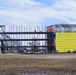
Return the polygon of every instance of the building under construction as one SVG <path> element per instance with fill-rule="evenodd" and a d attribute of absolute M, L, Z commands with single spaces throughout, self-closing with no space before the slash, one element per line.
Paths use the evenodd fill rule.
<path fill-rule="evenodd" d="M 23 53 L 21 54 L 26 53 L 24 54 L 29 53 L 50 53 L 63 52 L 72 51 L 76 50 L 76 41 L 75 43 L 76 37 L 76 25 L 74 24 L 58 24 L 56 25 L 52 25 L 45 27 L 47 26 L 43 27 L 42 25 L 41 29 L 39 26 L 35 27 L 34 28 L 29 25 L 30 26 L 23 27 L 22 25 L 17 27 L 13 26 L 15 25 L 8 27 L 10 28 L 6 29 L 5 25 L 0 25 L 0 41 L 1 41 L 0 45 L 0 49 L 1 53 Z"/>

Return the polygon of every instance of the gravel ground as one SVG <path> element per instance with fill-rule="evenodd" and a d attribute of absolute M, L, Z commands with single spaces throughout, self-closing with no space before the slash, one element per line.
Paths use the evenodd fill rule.
<path fill-rule="evenodd" d="M 0 54 L 0 58 L 34 58 L 47 59 L 63 59 L 76 58 L 76 53 L 72 54 L 74 53 L 70 54 L 72 53 L 68 54 Z"/>
<path fill-rule="evenodd" d="M 72 58 L 76 58 L 76 56 L 48 56 L 44 58 L 49 59 L 65 59 Z"/>

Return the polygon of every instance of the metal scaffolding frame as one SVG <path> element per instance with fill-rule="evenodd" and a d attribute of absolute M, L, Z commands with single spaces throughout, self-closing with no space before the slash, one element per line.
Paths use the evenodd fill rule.
<path fill-rule="evenodd" d="M 54 33 L 52 32 L 53 33 L 47 32 L 46 31 L 46 25 L 44 29 L 42 26 L 42 30 L 40 29 L 39 28 L 38 30 L 39 26 L 36 31 L 35 27 L 34 26 L 34 31 L 31 26 L 30 28 L 30 26 L 28 27 L 27 26 L 23 28 L 22 26 L 18 26 L 18 27 L 11 26 L 11 28 L 10 26 L 8 30 L 10 30 L 8 32 L 4 30 L 2 31 L 4 32 L 0 32 L 0 35 L 2 35 L 2 38 L 0 38 L 0 41 L 3 41 L 5 49 L 8 49 L 7 52 L 14 52 L 15 51 L 16 52 L 22 50 L 26 50 L 31 51 L 28 49 L 32 48 L 32 46 L 28 44 L 31 42 L 34 43 L 32 42 L 37 42 L 38 43 L 39 41 L 39 45 L 34 44 L 33 47 L 41 49 L 45 49 L 47 53 L 47 47 L 50 47 L 48 46 L 47 46 L 46 42 L 50 40 L 54 40 L 52 39 L 47 38 L 47 34 L 53 35 L 52 34 Z M 15 27 L 16 29 L 14 32 Z M 27 29 L 27 27 L 28 28 L 28 32 Z M 26 28 L 26 32 L 25 30 Z M 33 31 L 31 31 L 32 29 Z"/>

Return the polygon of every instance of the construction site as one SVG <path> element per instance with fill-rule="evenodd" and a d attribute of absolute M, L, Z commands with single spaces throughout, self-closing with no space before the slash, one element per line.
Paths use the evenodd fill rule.
<path fill-rule="evenodd" d="M 40 26 L 34 27 L 36 26 L 32 27 L 29 25 L 30 26 L 25 26 L 25 27 L 21 25 L 22 26 L 17 26 L 17 27 L 13 25 L 14 26 L 11 26 L 6 29 L 6 26 L 4 25 L 0 25 L 0 53 L 15 53 L 26 54 L 30 53 L 28 54 L 33 53 L 55 53 L 62 52 L 66 52 L 70 51 L 71 52 L 76 51 L 76 25 L 74 24 L 55 24 L 57 25 L 53 25 L 38 27 Z"/>

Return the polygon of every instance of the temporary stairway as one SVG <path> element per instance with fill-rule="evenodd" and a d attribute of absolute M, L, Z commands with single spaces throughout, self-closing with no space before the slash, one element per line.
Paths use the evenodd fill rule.
<path fill-rule="evenodd" d="M 17 52 L 15 51 L 20 50 L 20 48 L 16 47 L 13 46 L 20 46 L 21 44 L 21 42 L 19 41 L 1 41 L 1 46 L 0 46 L 2 50 L 3 49 L 4 49 L 3 53 L 6 52 L 10 52 L 8 53 L 13 52 Z M 10 39 L 11 40 L 12 39 L 9 35 L 5 34 L 1 34 L 0 36 L 1 38 L 0 39 Z M 5 32 L 5 25 L 0 25 L 0 30 L 1 32 Z M 3 48 L 1 47 L 4 46 L 3 47 Z M 4 48 L 5 46 L 5 49 Z"/>

